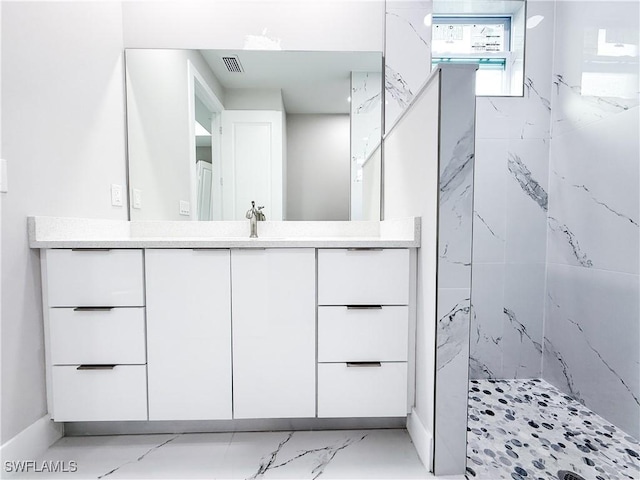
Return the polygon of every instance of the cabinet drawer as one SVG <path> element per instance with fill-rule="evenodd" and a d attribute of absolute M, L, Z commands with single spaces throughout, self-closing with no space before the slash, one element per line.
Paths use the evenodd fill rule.
<path fill-rule="evenodd" d="M 344 363 L 318 364 L 318 417 L 330 418 L 341 417 L 368 417 L 407 416 L 407 363 L 382 363 L 378 366 L 348 366 Z"/>
<path fill-rule="evenodd" d="M 103 306 L 144 306 L 144 282 L 142 250 L 108 250 L 104 251 L 84 250 L 47 250 L 45 254 L 48 295 L 48 302 L 50 307 Z"/>
<path fill-rule="evenodd" d="M 319 305 L 407 305 L 409 300 L 409 249 L 364 250 L 332 249 L 319 249 L 318 254 L 318 299 Z"/>
<path fill-rule="evenodd" d="M 407 361 L 408 341 L 408 306 L 386 306 L 379 308 L 350 308 L 342 306 L 320 306 L 318 310 L 318 362 L 374 361 Z"/>
<path fill-rule="evenodd" d="M 142 306 L 135 308 L 114 308 L 107 310 L 91 310 L 67 308 L 49 308 L 51 361 L 53 365 L 92 364 L 146 364 L 145 339 L 145 310 Z"/>
<path fill-rule="evenodd" d="M 52 371 L 53 393 L 53 417 L 55 421 L 112 421 L 147 420 L 146 371 L 146 366 L 142 365 L 129 366 L 117 365 L 113 369 L 85 370 L 78 370 L 76 366 L 53 366 Z"/>

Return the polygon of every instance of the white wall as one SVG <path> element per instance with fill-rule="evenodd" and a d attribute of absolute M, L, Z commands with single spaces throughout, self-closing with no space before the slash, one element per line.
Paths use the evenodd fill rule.
<path fill-rule="evenodd" d="M 354 0 L 233 0 L 207 0 L 141 1 L 123 1 L 124 43 L 126 47 L 161 48 L 242 49 L 246 41 L 257 41 L 249 37 L 263 37 L 263 32 L 284 50 L 357 51 L 383 51 L 384 2 L 379 0 L 364 1 Z"/>
<path fill-rule="evenodd" d="M 415 410 L 422 423 L 432 433 L 434 429 L 434 416 L 436 305 L 437 250 L 438 176 L 438 150 L 439 136 L 438 127 L 439 117 L 438 113 L 440 84 L 440 77 L 435 77 L 413 107 L 387 136 L 383 143 L 385 163 L 384 190 L 384 219 L 418 216 L 422 218 L 421 247 L 418 252 L 418 280 L 416 334 L 416 389 Z"/>
<path fill-rule="evenodd" d="M 350 126 L 349 115 L 317 115 L 289 114 L 287 118 L 287 181 L 286 220 L 349 220 L 350 159 Z"/>
<path fill-rule="evenodd" d="M 225 108 L 231 110 L 265 110 L 284 111 L 284 106 L 282 97 L 282 93 L 280 89 L 225 89 Z"/>
<path fill-rule="evenodd" d="M 26 215 L 54 215 L 127 220 L 127 205 L 113 208 L 110 204 L 110 183 L 126 185 L 124 132 L 122 14 L 120 3 L 110 2 L 2 2 L 2 153 L 10 165 L 10 191 L 2 197 L 2 413 L 1 442 L 6 442 L 46 413 L 44 369 L 40 267 L 38 251 L 28 249 Z"/>

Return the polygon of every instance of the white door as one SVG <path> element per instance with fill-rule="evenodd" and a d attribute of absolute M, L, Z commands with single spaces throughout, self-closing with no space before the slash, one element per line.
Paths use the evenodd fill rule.
<path fill-rule="evenodd" d="M 212 164 L 205 161 L 198 161 L 197 164 L 198 188 L 197 220 L 212 220 Z"/>
<path fill-rule="evenodd" d="M 230 254 L 229 250 L 147 249 L 145 254 L 147 329 L 147 353 L 149 420 L 195 420 L 230 419 L 232 415 Z"/>
<path fill-rule="evenodd" d="M 233 386 L 234 418 L 294 418 L 315 417 L 316 387 L 315 250 L 307 248 L 289 249 L 278 248 L 263 250 L 232 250 L 232 285 L 233 347 Z"/>
<path fill-rule="evenodd" d="M 222 115 L 222 166 L 223 220 L 244 220 L 246 211 L 250 208 L 252 199 L 258 205 L 265 206 L 264 212 L 268 220 L 282 220 L 283 216 L 283 111 L 245 111 L 223 110 Z"/>

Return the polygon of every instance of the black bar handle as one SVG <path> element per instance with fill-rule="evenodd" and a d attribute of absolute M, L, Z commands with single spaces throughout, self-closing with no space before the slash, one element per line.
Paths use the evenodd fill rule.
<path fill-rule="evenodd" d="M 79 366 L 78 365 L 77 370 L 112 370 L 117 366 L 114 364 L 84 364 Z"/>
<path fill-rule="evenodd" d="M 73 308 L 73 311 L 110 311 L 114 309 L 114 307 L 77 307 Z"/>
<path fill-rule="evenodd" d="M 71 250 L 75 252 L 108 252 L 112 250 L 113 249 L 107 248 L 72 248 Z"/>
<path fill-rule="evenodd" d="M 349 310 L 357 310 L 376 309 L 382 309 L 382 305 L 348 305 L 345 307 Z"/>
<path fill-rule="evenodd" d="M 382 367 L 381 362 L 348 362 L 346 363 L 347 367 Z"/>

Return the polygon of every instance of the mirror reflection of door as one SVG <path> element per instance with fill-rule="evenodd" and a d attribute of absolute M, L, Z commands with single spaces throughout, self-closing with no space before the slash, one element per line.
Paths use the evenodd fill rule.
<path fill-rule="evenodd" d="M 195 99 L 195 139 L 197 186 L 197 210 L 196 214 L 198 220 L 213 220 L 213 198 L 212 193 L 213 187 L 212 183 L 213 141 L 212 133 L 214 112 L 211 112 L 198 96 L 198 92 L 196 88 Z"/>
<path fill-rule="evenodd" d="M 220 132 L 220 120 L 222 107 L 219 101 L 206 85 L 204 81 L 192 66 L 190 74 L 193 84 L 193 118 L 194 147 L 192 151 L 192 177 L 195 181 L 192 185 L 192 201 L 195 210 L 192 214 L 192 219 L 203 220 L 222 220 L 222 197 L 220 177 L 221 171 L 220 151 L 221 147 Z"/>

